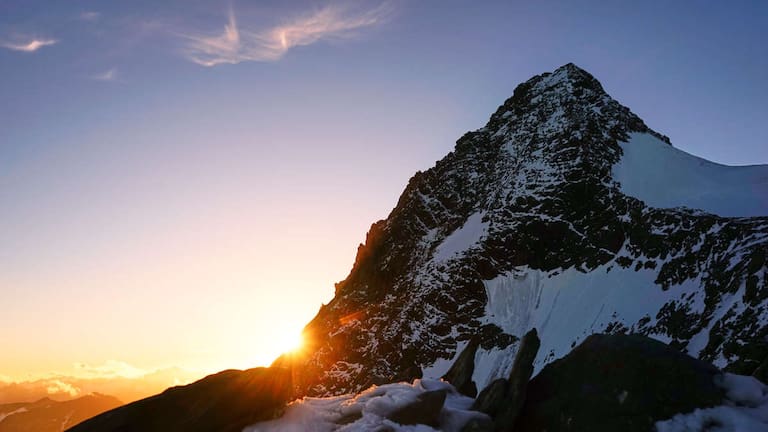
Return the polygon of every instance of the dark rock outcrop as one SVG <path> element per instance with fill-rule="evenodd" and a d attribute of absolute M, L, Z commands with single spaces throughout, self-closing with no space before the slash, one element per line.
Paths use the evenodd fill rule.
<path fill-rule="evenodd" d="M 509 381 L 504 378 L 500 378 L 490 383 L 487 387 L 482 390 L 475 400 L 471 408 L 473 410 L 481 412 L 493 417 L 495 417 L 503 406 L 507 395 L 509 391 Z"/>
<path fill-rule="evenodd" d="M 72 428 L 70 432 L 126 432 L 131 431 L 154 432 L 178 431 L 199 432 L 209 431 L 228 432 L 239 432 L 246 426 L 257 422 L 271 419 L 281 415 L 285 405 L 291 399 L 293 390 L 290 370 L 272 367 L 243 370 L 228 370 L 209 376 L 189 385 L 170 388 L 162 393 L 101 414 Z"/>
<path fill-rule="evenodd" d="M 752 375 L 763 383 L 768 384 L 768 358 L 766 358 L 755 370 Z"/>
<path fill-rule="evenodd" d="M 479 346 L 479 341 L 477 337 L 473 337 L 470 341 L 467 346 L 460 354 L 454 363 L 448 371 L 442 378 L 452 384 L 460 393 L 473 398 L 477 395 L 477 389 L 476 384 L 472 381 L 472 377 L 474 370 L 474 362 L 476 353 Z"/>
<path fill-rule="evenodd" d="M 495 419 L 495 423 L 497 430 L 509 430 L 515 423 L 518 417 L 526 399 L 527 388 L 529 381 L 534 369 L 533 364 L 540 346 L 540 341 L 537 334 L 536 329 L 531 329 L 522 339 L 513 363 L 508 382 L 508 388 L 503 402 L 500 407 Z"/>
<path fill-rule="evenodd" d="M 527 432 L 542 431 L 643 432 L 652 431 L 654 422 L 699 408 L 719 405 L 723 399 L 723 391 L 713 381 L 720 371 L 712 365 L 684 354 L 661 342 L 639 335 L 592 335 L 565 357 L 548 365 L 528 384 L 526 401 L 514 427 L 515 431 Z"/>
<path fill-rule="evenodd" d="M 439 415 L 442 409 L 446 399 L 446 392 L 442 390 L 429 391 L 419 394 L 416 400 L 398 409 L 386 416 L 391 420 L 402 425 L 409 425 L 422 424 L 432 426 L 437 426 Z"/>
<path fill-rule="evenodd" d="M 396 376 L 392 380 L 392 382 L 406 382 L 410 383 L 417 379 L 421 379 L 423 376 L 423 372 L 421 368 L 415 365 L 406 369 L 400 374 Z"/>

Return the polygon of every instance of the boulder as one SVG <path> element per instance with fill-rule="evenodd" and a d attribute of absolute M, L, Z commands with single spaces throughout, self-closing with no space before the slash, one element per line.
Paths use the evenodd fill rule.
<path fill-rule="evenodd" d="M 713 380 L 721 372 L 711 365 L 682 353 L 659 341 L 640 335 L 617 335 L 592 335 L 565 357 L 548 365 L 528 383 L 526 399 L 521 413 L 514 426 L 514 432 L 553 431 L 600 431 L 645 432 L 652 430 L 656 421 L 670 418 L 674 415 L 720 404 L 725 395 Z"/>
<path fill-rule="evenodd" d="M 472 380 L 472 376 L 474 372 L 474 360 L 479 344 L 479 338 L 473 337 L 465 348 L 459 355 L 454 363 L 442 378 L 452 384 L 460 393 L 473 398 L 477 395 L 477 389 L 476 385 Z"/>
<path fill-rule="evenodd" d="M 275 418 L 281 415 L 287 402 L 291 400 L 293 389 L 290 369 L 272 367 L 243 370 L 229 370 L 208 376 L 192 384 L 170 388 L 160 394 L 125 405 L 92 418 L 72 428 L 69 432 L 120 432 L 131 431 L 154 432 L 178 431 L 201 432 L 205 431 L 238 432 L 250 424 Z"/>
<path fill-rule="evenodd" d="M 422 424 L 432 426 L 437 426 L 439 415 L 443 407 L 446 397 L 446 392 L 443 390 L 426 391 L 419 394 L 416 400 L 400 408 L 385 417 L 391 420 L 402 425 L 409 425 Z"/>

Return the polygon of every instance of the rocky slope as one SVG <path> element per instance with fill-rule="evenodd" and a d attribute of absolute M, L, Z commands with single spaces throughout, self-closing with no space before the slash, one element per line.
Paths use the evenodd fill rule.
<path fill-rule="evenodd" d="M 473 337 L 478 341 L 473 378 L 478 389 L 509 372 L 519 338 L 530 328 L 538 328 L 542 344 L 534 365 L 536 370 L 564 355 L 591 333 L 639 333 L 663 340 L 685 352 L 733 372 L 751 374 L 768 356 L 767 266 L 768 237 L 768 167 L 726 167 L 701 160 L 672 147 L 668 138 L 648 128 L 639 117 L 610 97 L 594 77 L 571 63 L 519 85 L 483 128 L 460 137 L 453 152 L 411 180 L 388 218 L 373 224 L 347 278 L 336 285 L 336 295 L 304 329 L 310 344 L 306 357 L 292 360 L 300 393 L 326 395 L 358 391 L 372 384 L 419 377 L 440 378 Z"/>

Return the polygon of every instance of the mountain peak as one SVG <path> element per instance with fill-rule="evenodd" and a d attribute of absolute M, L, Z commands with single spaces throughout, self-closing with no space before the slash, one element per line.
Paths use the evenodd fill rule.
<path fill-rule="evenodd" d="M 545 86 L 550 87 L 558 85 L 570 84 L 572 86 L 584 87 L 601 93 L 605 93 L 599 81 L 593 77 L 590 73 L 574 64 L 575 63 L 567 63 L 551 73 L 545 73 L 539 76 Z"/>
<path fill-rule="evenodd" d="M 517 86 L 512 96 L 503 103 L 491 117 L 485 129 L 494 135 L 503 134 L 508 130 L 522 131 L 526 134 L 543 137 L 557 135 L 566 130 L 571 131 L 583 136 L 586 128 L 598 129 L 610 134 L 612 139 L 626 138 L 626 134 L 633 132 L 650 133 L 670 145 L 669 138 L 650 129 L 640 118 L 607 94 L 599 81 L 588 72 L 572 63 L 568 63 L 550 72 L 546 72 L 535 76 Z"/>
<path fill-rule="evenodd" d="M 593 78 L 591 74 L 584 69 L 571 62 L 568 63 L 555 69 L 554 74 L 562 73 L 566 73 L 572 76 L 585 76 Z"/>

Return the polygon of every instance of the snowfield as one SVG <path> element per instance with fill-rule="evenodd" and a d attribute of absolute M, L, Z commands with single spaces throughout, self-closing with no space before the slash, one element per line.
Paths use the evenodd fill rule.
<path fill-rule="evenodd" d="M 588 273 L 581 272 L 573 268 L 548 272 L 522 267 L 493 279 L 484 282 L 488 299 L 484 321 L 498 325 L 508 334 L 521 335 L 536 327 L 542 344 L 534 364 L 536 373 L 553 360 L 564 356 L 591 334 L 604 331 L 607 325 L 617 321 L 629 328 L 646 316 L 653 325 L 658 310 L 670 300 L 685 301 L 695 311 L 703 308 L 703 298 L 698 279 L 688 280 L 663 292 L 654 282 L 657 270 L 624 268 L 612 261 Z M 497 378 L 508 376 L 518 346 L 514 344 L 504 349 L 486 350 L 480 348 L 476 354 L 473 380 L 480 390 Z M 458 349 L 455 358 L 438 360 L 432 367 L 424 368 L 424 378 L 438 379 L 445 373 L 462 350 Z M 664 342 L 668 339 L 661 335 L 649 335 Z M 695 357 L 699 352 L 688 352 Z M 705 332 L 700 338 L 708 337 Z"/>
<path fill-rule="evenodd" d="M 631 133 L 628 142 L 620 143 L 623 150 L 623 157 L 613 168 L 613 178 L 620 183 L 622 192 L 645 202 L 648 206 L 660 208 L 687 207 L 727 217 L 747 217 L 768 215 L 768 165 L 740 166 L 728 166 L 714 163 L 687 153 L 672 146 L 647 133 Z"/>

